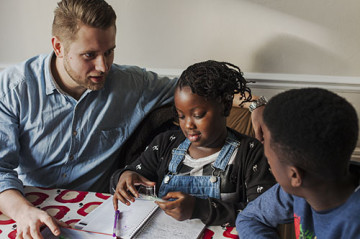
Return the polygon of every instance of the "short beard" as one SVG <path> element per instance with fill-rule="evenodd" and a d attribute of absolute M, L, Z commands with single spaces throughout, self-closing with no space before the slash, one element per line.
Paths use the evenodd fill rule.
<path fill-rule="evenodd" d="M 77 83 L 79 85 L 87 89 L 95 91 L 98 90 L 102 89 L 104 87 L 105 81 L 103 81 L 100 83 L 96 84 L 94 83 L 87 77 L 82 81 L 81 77 L 76 74 L 72 69 L 69 64 L 67 59 L 65 56 L 64 67 L 64 68 L 67 73 L 73 81 Z M 104 75 L 106 74 L 102 72 L 101 75 L 102 76 L 107 77 Z"/>

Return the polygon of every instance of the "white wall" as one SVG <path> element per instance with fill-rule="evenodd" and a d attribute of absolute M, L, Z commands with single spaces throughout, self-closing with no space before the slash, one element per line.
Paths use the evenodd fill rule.
<path fill-rule="evenodd" d="M 278 82 L 270 79 L 270 84 L 265 84 L 261 82 L 263 81 L 258 82 L 258 86 L 255 84 L 251 86 L 252 90 L 255 95 L 264 95 L 268 98 L 270 98 L 276 94 L 288 89 L 292 88 L 296 88 L 310 86 L 314 86 L 311 84 L 306 84 L 306 77 L 302 80 L 298 78 L 297 84 L 292 81 L 284 81 Z M 346 84 L 333 85 L 330 83 L 323 83 L 318 86 L 329 89 L 334 92 L 347 99 L 355 108 L 358 114 L 359 120 L 359 126 L 360 124 L 360 81 L 357 85 L 353 85 L 347 89 Z M 354 152 L 351 159 L 360 162 L 360 137 L 359 137 L 357 145 Z M 338 77 L 339 81 L 342 79 Z M 360 134 L 360 128 L 359 130 L 359 136 Z"/>
<path fill-rule="evenodd" d="M 356 0 L 235 0 L 108 0 L 118 14 L 118 30 L 115 62 L 125 64 L 134 64 L 154 68 L 182 69 L 195 62 L 208 59 L 223 60 L 239 65 L 244 72 L 280 73 L 347 76 L 360 76 L 360 27 L 360 1 Z M 45 53 L 51 50 L 50 42 L 53 11 L 58 0 L 0 0 L 0 64 L 13 63 L 39 53 Z"/>
<path fill-rule="evenodd" d="M 115 63 L 132 64 L 154 69 L 163 74 L 177 74 L 189 65 L 199 61 L 211 59 L 228 61 L 237 65 L 245 72 L 245 77 L 259 81 L 254 86 L 255 93 L 271 96 L 277 92 L 288 88 L 311 85 L 316 81 L 318 86 L 331 89 L 347 97 L 360 113 L 360 26 L 360 0 L 354 0 L 190 0 L 108 0 L 118 14 L 117 27 L 117 47 L 115 53 Z M 23 60 L 36 54 L 51 52 L 51 25 L 55 6 L 58 0 L 0 0 L 0 70 L 7 65 Z"/>

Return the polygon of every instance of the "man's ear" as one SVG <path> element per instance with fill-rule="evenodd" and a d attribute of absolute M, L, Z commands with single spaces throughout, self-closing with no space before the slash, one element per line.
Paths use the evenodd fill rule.
<path fill-rule="evenodd" d="M 294 166 L 290 166 L 289 171 L 289 177 L 291 181 L 291 186 L 295 188 L 298 187 L 300 187 L 303 183 L 303 179 L 304 175 L 302 170 Z"/>
<path fill-rule="evenodd" d="M 64 49 L 63 45 L 58 37 L 54 36 L 53 36 L 51 40 L 52 42 L 52 46 L 55 53 L 57 57 L 62 58 L 64 55 Z"/>

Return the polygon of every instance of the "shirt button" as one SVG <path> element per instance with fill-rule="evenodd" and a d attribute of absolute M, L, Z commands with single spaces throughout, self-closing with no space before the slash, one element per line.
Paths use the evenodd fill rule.
<path fill-rule="evenodd" d="M 74 158 L 74 156 L 72 154 L 69 158 L 69 160 L 73 160 Z"/>
<path fill-rule="evenodd" d="M 76 136 L 77 135 L 77 131 L 73 131 L 73 136 Z"/>
<path fill-rule="evenodd" d="M 65 179 L 67 176 L 67 174 L 65 173 L 62 175 Z"/>

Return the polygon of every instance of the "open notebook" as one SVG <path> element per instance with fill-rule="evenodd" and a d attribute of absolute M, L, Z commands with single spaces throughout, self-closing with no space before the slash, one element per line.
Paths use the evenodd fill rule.
<path fill-rule="evenodd" d="M 41 231 L 41 232 L 44 239 L 93 239 L 114 239 L 111 234 L 106 234 L 91 232 L 69 228 L 61 228 L 61 232 L 60 236 L 54 236 L 48 227 Z"/>
<path fill-rule="evenodd" d="M 129 207 L 119 202 L 119 209 L 121 214 L 120 225 L 120 238 L 152 238 L 156 237 L 157 239 L 166 238 L 182 239 L 185 238 L 197 238 L 201 236 L 205 226 L 199 219 L 194 219 L 182 221 L 179 221 L 169 216 L 162 210 L 151 200 L 136 199 Z M 83 230 L 97 232 L 107 234 L 112 234 L 114 222 L 114 211 L 112 201 L 112 197 L 110 197 L 87 216 L 76 224 L 75 228 Z"/>

